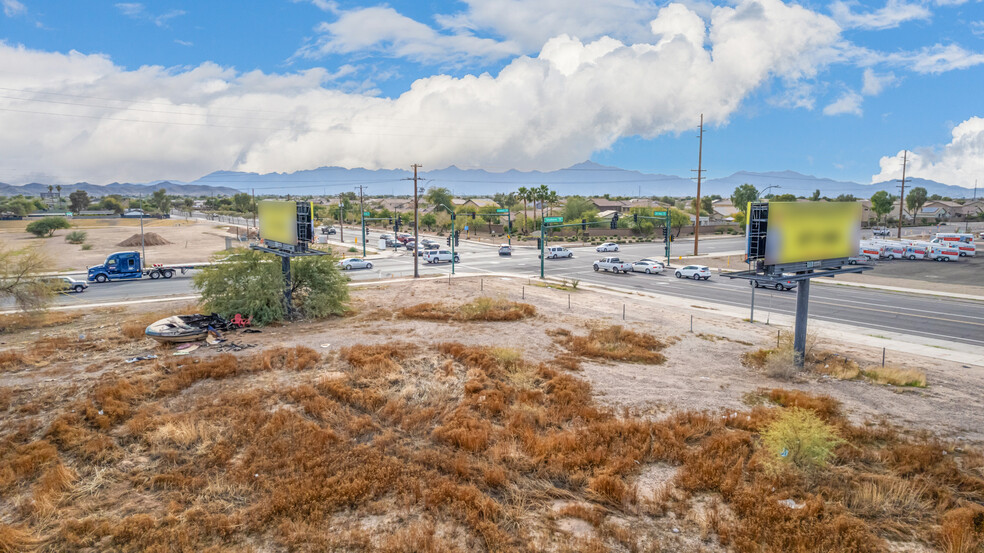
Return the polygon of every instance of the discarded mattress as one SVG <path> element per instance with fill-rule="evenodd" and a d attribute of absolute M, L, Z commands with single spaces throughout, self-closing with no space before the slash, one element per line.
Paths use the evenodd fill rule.
<path fill-rule="evenodd" d="M 206 340 L 209 330 L 224 330 L 229 324 L 220 316 L 214 313 L 210 315 L 180 315 L 168 317 L 155 322 L 148 326 L 145 331 L 146 335 L 158 341 L 176 343 Z"/>

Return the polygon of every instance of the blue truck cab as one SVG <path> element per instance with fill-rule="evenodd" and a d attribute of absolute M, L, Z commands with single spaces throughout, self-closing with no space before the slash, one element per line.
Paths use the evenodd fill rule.
<path fill-rule="evenodd" d="M 128 279 L 138 279 L 142 277 L 143 273 L 140 253 L 136 251 L 129 251 L 127 252 L 118 252 L 110 254 L 107 258 L 104 264 L 91 267 L 88 270 L 87 281 L 104 282 L 109 280 Z"/>

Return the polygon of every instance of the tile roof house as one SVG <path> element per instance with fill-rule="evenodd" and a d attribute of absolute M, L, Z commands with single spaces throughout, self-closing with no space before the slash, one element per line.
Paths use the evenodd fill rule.
<path fill-rule="evenodd" d="M 621 213 L 629 211 L 632 206 L 630 202 L 618 200 L 612 200 L 601 197 L 603 198 L 592 198 L 589 200 L 599 212 L 602 212 L 610 210 L 616 211 Z"/>

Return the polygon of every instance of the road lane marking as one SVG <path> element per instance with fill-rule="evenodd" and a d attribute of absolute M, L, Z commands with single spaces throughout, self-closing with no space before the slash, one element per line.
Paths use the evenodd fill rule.
<path fill-rule="evenodd" d="M 914 317 L 968 325 L 972 325 L 984 327 L 984 323 L 980 323 L 967 321 L 962 321 L 940 317 L 929 316 L 917 314 L 907 314 L 886 310 L 878 309 L 867 307 L 851 307 L 847 309 L 852 309 L 886 313 L 904 317 Z M 838 307 L 845 307 L 834 303 L 819 301 L 815 301 L 812 303 L 816 303 Z"/>

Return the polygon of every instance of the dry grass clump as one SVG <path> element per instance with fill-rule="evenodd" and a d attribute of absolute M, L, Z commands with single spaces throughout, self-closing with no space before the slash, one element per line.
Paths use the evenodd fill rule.
<path fill-rule="evenodd" d="M 0 334 L 65 325 L 82 317 L 83 313 L 76 311 L 32 311 L 6 314 L 0 315 Z"/>
<path fill-rule="evenodd" d="M 665 361 L 665 357 L 660 351 L 667 346 L 666 342 L 660 340 L 650 335 L 625 329 L 618 325 L 591 330 L 587 336 L 575 336 L 568 333 L 557 333 L 556 339 L 572 354 L 587 357 L 611 360 L 660 364 Z"/>
<path fill-rule="evenodd" d="M 910 387 L 927 387 L 927 380 L 925 372 L 915 369 L 906 369 L 890 366 L 865 369 L 862 373 L 865 378 L 877 383 L 897 386 Z"/>
<path fill-rule="evenodd" d="M 976 552 L 981 540 L 984 454 L 921 438 L 907 438 L 888 427 L 852 425 L 832 398 L 777 388 L 765 394 L 775 406 L 728 414 L 677 412 L 655 421 L 616 413 L 595 403 L 589 384 L 571 373 L 525 359 L 518 350 L 448 343 L 429 348 L 399 343 L 353 346 L 326 360 L 310 348 L 274 348 L 258 352 L 180 358 L 103 374 L 75 397 L 66 397 L 43 413 L 0 419 L 0 492 L 9 508 L 0 529 L 0 549 L 22 550 L 43 543 L 51 551 L 449 551 L 525 551 L 539 548 L 544 535 L 556 551 L 653 551 L 668 548 L 665 513 L 681 515 L 672 522 L 716 546 L 740 553 L 799 551 L 874 552 L 888 550 L 888 539 L 918 540 L 946 551 Z M 581 348 L 602 350 L 611 342 L 657 354 L 662 342 L 648 336 L 604 329 Z M 639 494 L 636 477 L 653 464 L 678 469 L 659 494 Z M 555 523 L 559 517 L 574 517 L 590 523 L 591 536 L 569 536 Z M 715 499 L 699 516 L 687 513 L 708 496 Z M 775 461 L 784 449 L 791 462 Z"/>
<path fill-rule="evenodd" d="M 480 297 L 470 302 L 455 306 L 436 303 L 423 303 L 400 309 L 397 314 L 402 318 L 413 319 L 447 321 L 514 321 L 532 317 L 536 314 L 535 307 L 529 304 L 488 297 Z"/>

